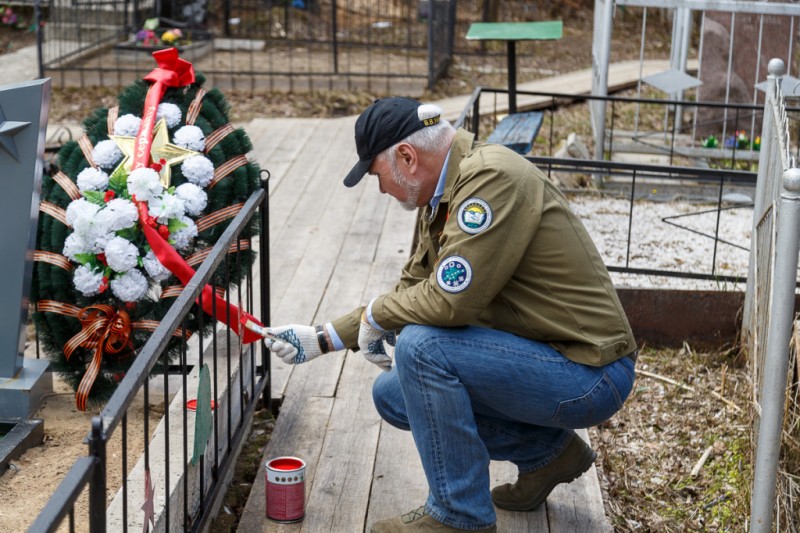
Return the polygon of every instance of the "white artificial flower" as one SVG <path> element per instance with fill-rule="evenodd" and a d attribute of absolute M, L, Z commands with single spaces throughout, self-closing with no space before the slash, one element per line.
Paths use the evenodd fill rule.
<path fill-rule="evenodd" d="M 84 169 L 78 174 L 76 182 L 78 187 L 81 192 L 90 191 L 103 191 L 107 189 L 109 177 L 107 173 L 98 168 L 89 167 Z"/>
<path fill-rule="evenodd" d="M 96 164 L 104 168 L 113 168 L 122 158 L 123 154 L 115 142 L 111 140 L 103 140 L 96 144 L 92 151 L 92 158 Z"/>
<path fill-rule="evenodd" d="M 137 136 L 141 123 L 141 118 L 132 114 L 126 114 L 117 118 L 114 124 L 114 134 L 121 136 Z"/>
<path fill-rule="evenodd" d="M 137 269 L 131 269 L 126 273 L 111 280 L 110 285 L 111 291 L 116 297 L 125 302 L 134 302 L 142 299 L 147 293 L 149 287 L 146 277 Z"/>
<path fill-rule="evenodd" d="M 181 110 L 177 105 L 170 103 L 161 103 L 158 107 L 156 120 L 165 119 L 167 124 L 168 128 L 173 128 L 180 123 L 182 116 Z"/>
<path fill-rule="evenodd" d="M 157 218 L 158 222 L 165 225 L 170 219 L 181 218 L 185 213 L 184 200 L 175 195 L 166 192 L 159 197 L 153 199 L 148 202 L 150 215 Z"/>
<path fill-rule="evenodd" d="M 94 253 L 98 253 L 102 251 L 106 241 L 114 234 L 108 228 L 103 225 L 102 221 L 97 215 L 101 208 L 97 205 L 89 202 L 82 198 L 70 203 L 66 211 L 66 216 L 68 223 L 74 230 L 75 239 L 80 239 L 87 251 Z"/>
<path fill-rule="evenodd" d="M 175 194 L 184 201 L 186 213 L 192 216 L 196 216 L 200 214 L 207 205 L 207 195 L 205 191 L 193 183 L 184 183 L 175 188 Z"/>
<path fill-rule="evenodd" d="M 191 245 L 193 240 L 198 234 L 197 228 L 193 220 L 185 216 L 180 218 L 180 221 L 186 226 L 170 234 L 169 241 L 173 245 L 176 250 L 185 250 Z"/>
<path fill-rule="evenodd" d="M 105 249 L 108 242 L 116 236 L 114 232 L 107 232 L 102 228 L 97 227 L 95 233 L 91 236 L 92 242 L 91 246 L 92 248 L 92 252 L 96 254 L 103 253 Z"/>
<path fill-rule="evenodd" d="M 100 206 L 92 203 L 82 197 L 72 201 L 68 206 L 66 210 L 66 221 L 68 225 L 74 228 L 87 220 L 90 221 L 100 209 Z"/>
<path fill-rule="evenodd" d="M 85 242 L 78 233 L 73 232 L 65 239 L 62 254 L 74 262 L 78 262 L 76 258 L 77 254 L 93 253 L 91 245 Z"/>
<path fill-rule="evenodd" d="M 160 176 L 156 171 L 150 168 L 139 168 L 132 171 L 127 178 L 127 186 L 129 194 L 135 196 L 138 201 L 149 201 L 156 197 L 161 195 L 163 191 L 163 186 L 160 181 Z"/>
<path fill-rule="evenodd" d="M 151 250 L 146 255 L 143 259 L 143 264 L 147 273 L 154 281 L 159 282 L 166 280 L 170 277 L 171 273 L 168 269 L 164 267 Z"/>
<path fill-rule="evenodd" d="M 106 203 L 106 206 L 97 213 L 96 218 L 97 224 L 109 232 L 113 232 L 134 226 L 138 220 L 138 211 L 134 203 L 124 198 L 115 198 Z"/>
<path fill-rule="evenodd" d="M 197 185 L 204 189 L 214 177 L 214 167 L 212 162 L 206 157 L 198 155 L 187 158 L 182 164 L 181 171 L 188 181 Z"/>
<path fill-rule="evenodd" d="M 187 149 L 202 152 L 205 147 L 205 138 L 202 130 L 198 127 L 194 125 L 185 125 L 176 131 L 173 137 L 173 143 Z"/>
<path fill-rule="evenodd" d="M 108 266 L 116 272 L 126 272 L 136 266 L 138 262 L 139 254 L 137 247 L 128 240 L 122 237 L 115 236 L 107 242 L 104 252 Z"/>
<path fill-rule="evenodd" d="M 99 294 L 103 279 L 103 275 L 102 271 L 97 272 L 82 264 L 81 266 L 77 267 L 73 276 L 73 281 L 75 288 L 85 296 L 89 297 Z"/>

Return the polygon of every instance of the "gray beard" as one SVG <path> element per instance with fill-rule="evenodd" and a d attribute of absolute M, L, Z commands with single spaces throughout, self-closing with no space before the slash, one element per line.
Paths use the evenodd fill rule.
<path fill-rule="evenodd" d="M 396 162 L 390 166 L 394 182 L 400 184 L 405 188 L 407 197 L 405 201 L 398 201 L 404 210 L 413 211 L 418 208 L 417 204 L 421 191 L 421 183 L 411 183 L 402 175 L 397 167 Z"/>

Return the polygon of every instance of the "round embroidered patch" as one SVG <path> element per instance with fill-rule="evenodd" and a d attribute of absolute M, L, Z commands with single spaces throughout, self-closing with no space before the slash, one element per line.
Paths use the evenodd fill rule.
<path fill-rule="evenodd" d="M 438 268 L 437 273 L 437 284 L 444 290 L 451 293 L 457 293 L 466 289 L 472 281 L 472 270 L 468 261 L 462 257 L 458 256 L 451 256 L 444 259 Z"/>
<path fill-rule="evenodd" d="M 473 197 L 461 204 L 458 211 L 458 226 L 465 232 L 471 234 L 476 234 L 488 228 L 492 220 L 492 211 L 487 202 L 479 198 Z"/>

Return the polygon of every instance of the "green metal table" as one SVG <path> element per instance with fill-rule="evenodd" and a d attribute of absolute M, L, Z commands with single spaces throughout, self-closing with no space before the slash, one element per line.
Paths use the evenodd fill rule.
<path fill-rule="evenodd" d="M 563 31 L 562 21 L 542 21 L 540 22 L 481 22 L 471 24 L 466 36 L 466 40 L 493 40 L 506 41 L 507 45 L 508 77 L 509 113 L 517 112 L 516 97 L 516 52 L 515 45 L 516 41 L 533 40 L 556 40 L 561 39 Z"/>

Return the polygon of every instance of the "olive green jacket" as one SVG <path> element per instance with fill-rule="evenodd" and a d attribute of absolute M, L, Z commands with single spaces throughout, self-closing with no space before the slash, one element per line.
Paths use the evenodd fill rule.
<path fill-rule="evenodd" d="M 410 323 L 446 327 L 473 325 L 506 331 L 551 345 L 573 361 L 598 367 L 635 351 L 635 340 L 605 265 L 584 226 L 568 205 L 567 200 L 539 169 L 524 158 L 499 145 L 476 143 L 472 134 L 459 129 L 451 147 L 443 196 L 435 212 L 425 206 L 418 223 L 418 245 L 393 291 L 377 297 L 372 304 L 372 318 L 384 329 L 399 329 Z M 346 347 L 356 348 L 362 307 L 331 322 Z"/>

